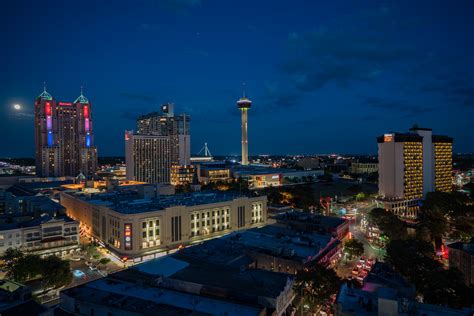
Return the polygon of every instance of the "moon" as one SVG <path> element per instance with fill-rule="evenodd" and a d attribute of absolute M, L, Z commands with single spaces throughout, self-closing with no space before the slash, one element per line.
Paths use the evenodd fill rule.
<path fill-rule="evenodd" d="M 21 105 L 19 104 L 15 104 L 14 103 L 13 108 L 18 111 L 21 110 Z"/>

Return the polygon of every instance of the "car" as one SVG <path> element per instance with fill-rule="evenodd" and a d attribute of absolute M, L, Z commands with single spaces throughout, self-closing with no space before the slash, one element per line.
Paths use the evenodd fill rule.
<path fill-rule="evenodd" d="M 93 265 L 90 265 L 89 268 L 91 271 L 96 271 L 97 269 L 97 267 Z"/>
<path fill-rule="evenodd" d="M 359 262 L 358 262 L 356 266 L 359 270 L 360 269 L 363 267 L 363 264 Z"/>
<path fill-rule="evenodd" d="M 357 276 L 359 274 L 359 270 L 356 268 L 355 267 L 352 271 L 352 274 Z"/>
<path fill-rule="evenodd" d="M 72 257 L 68 260 L 73 261 L 75 261 L 76 262 L 81 260 L 83 258 L 76 256 Z"/>

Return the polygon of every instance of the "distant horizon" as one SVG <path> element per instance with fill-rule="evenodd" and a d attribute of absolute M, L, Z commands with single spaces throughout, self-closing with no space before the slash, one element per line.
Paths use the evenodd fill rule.
<path fill-rule="evenodd" d="M 273 156 L 302 156 L 307 157 L 311 156 L 314 157 L 318 156 L 339 155 L 344 157 L 349 156 L 355 156 L 353 157 L 362 156 L 378 156 L 378 153 L 347 153 L 333 152 L 335 153 L 311 154 L 263 154 L 249 155 L 249 157 L 268 156 L 272 157 Z M 0 157 L 0 160 L 5 159 L 30 159 L 34 160 L 34 157 L 18 156 L 6 156 L 4 157 Z M 121 158 L 125 159 L 125 156 L 119 155 L 111 155 L 103 156 L 99 155 L 98 157 L 99 159 L 108 158 Z M 226 154 L 222 155 L 213 155 L 212 158 L 220 157 L 218 158 L 225 157 L 240 157 L 240 155 Z M 453 156 L 460 155 L 474 155 L 474 152 L 453 152 Z M 191 155 L 191 157 L 203 157 L 205 156 Z"/>

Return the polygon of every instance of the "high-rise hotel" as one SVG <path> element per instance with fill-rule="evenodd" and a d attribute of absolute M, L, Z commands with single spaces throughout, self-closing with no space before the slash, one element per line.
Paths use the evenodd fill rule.
<path fill-rule="evenodd" d="M 399 216 L 407 218 L 416 218 L 421 201 L 428 192 L 439 191 L 448 192 L 452 191 L 452 147 L 453 139 L 447 136 L 433 135 L 431 129 L 412 127 L 409 133 L 387 133 L 377 138 L 378 146 L 379 172 L 379 201 L 383 203 L 385 209 Z"/>
<path fill-rule="evenodd" d="M 180 183 L 173 183 L 172 179 L 181 179 L 183 174 L 191 176 L 185 178 L 190 182 L 192 179 L 193 171 L 190 165 L 190 138 L 189 127 L 190 117 L 184 114 L 174 116 L 174 104 L 163 104 L 161 107 L 161 113 L 155 112 L 141 116 L 137 120 L 137 132 L 130 131 L 126 131 L 125 136 L 127 179 L 152 183 L 164 183 L 171 182 L 174 184 L 182 184 Z"/>
<path fill-rule="evenodd" d="M 43 177 L 76 176 L 81 173 L 88 177 L 93 176 L 97 168 L 97 149 L 94 144 L 91 104 L 87 98 L 82 94 L 73 102 L 63 102 L 57 101 L 45 90 L 35 99 L 35 148 L 36 170 L 37 175 Z"/>

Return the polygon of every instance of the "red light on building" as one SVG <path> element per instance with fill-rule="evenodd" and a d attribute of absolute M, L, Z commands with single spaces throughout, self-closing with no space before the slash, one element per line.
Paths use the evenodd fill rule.
<path fill-rule="evenodd" d="M 66 102 L 59 102 L 58 105 L 61 106 L 72 106 L 72 103 Z"/>
<path fill-rule="evenodd" d="M 48 102 L 47 101 L 45 109 L 46 115 L 50 116 L 51 114 L 51 104 Z"/>
<path fill-rule="evenodd" d="M 89 117 L 89 113 L 88 106 L 84 106 L 83 113 L 84 113 L 84 117 L 87 118 Z"/>

